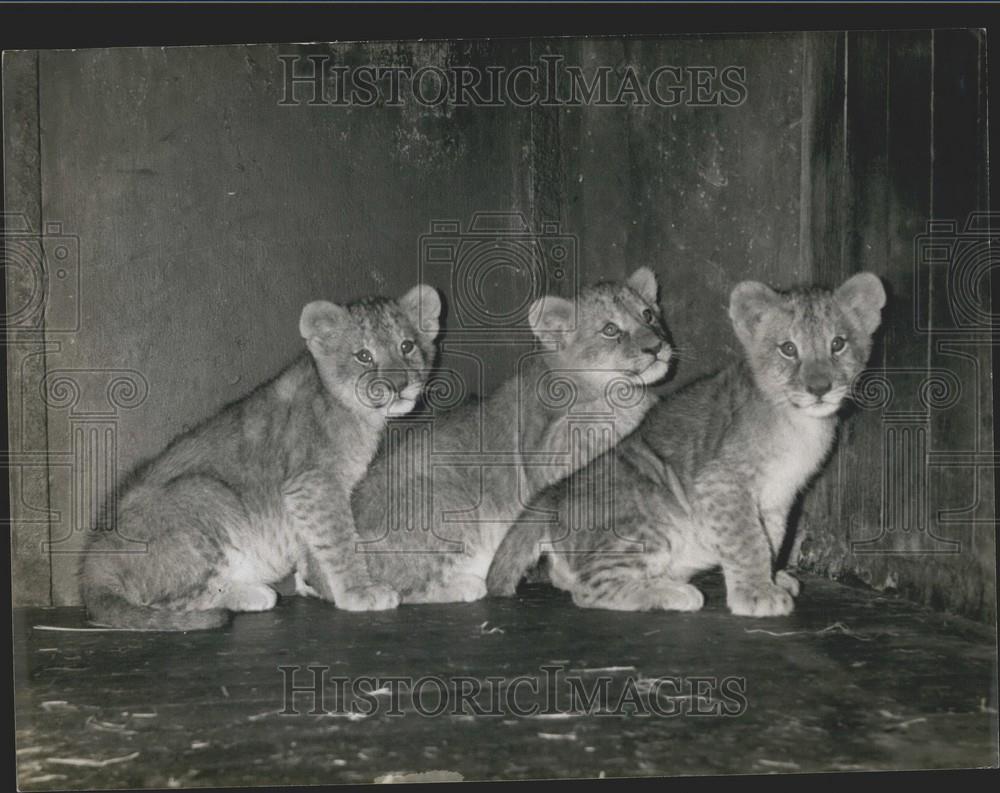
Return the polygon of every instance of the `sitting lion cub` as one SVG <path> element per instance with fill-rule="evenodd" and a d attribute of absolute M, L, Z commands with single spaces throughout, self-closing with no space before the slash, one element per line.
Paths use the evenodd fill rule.
<path fill-rule="evenodd" d="M 308 347 L 284 372 L 170 444 L 162 454 L 136 471 L 123 487 L 117 502 L 115 529 L 94 532 L 82 561 L 82 594 L 91 620 L 97 624 L 146 630 L 193 630 L 223 625 L 230 611 L 270 610 L 277 598 L 273 585 L 294 571 L 307 571 L 314 590 L 341 608 L 362 610 L 380 607 L 393 593 L 383 587 L 359 585 L 341 569 L 353 552 L 354 537 L 349 504 L 350 492 L 374 456 L 388 416 L 405 414 L 415 406 L 435 357 L 440 299 L 433 288 L 419 284 L 398 301 L 372 297 L 343 307 L 321 301 L 308 304 L 301 314 L 300 331 Z"/>
<path fill-rule="evenodd" d="M 480 404 L 467 404 L 436 417 L 429 430 L 432 452 L 422 456 L 404 441 L 391 443 L 378 455 L 351 499 L 360 540 L 356 559 L 377 583 L 394 588 L 402 602 L 413 603 L 473 601 L 486 595 L 486 574 L 497 547 L 521 510 L 544 487 L 574 471 L 634 429 L 656 399 L 644 386 L 666 377 L 672 352 L 660 320 L 655 275 L 647 268 L 640 268 L 623 283 L 600 284 L 583 289 L 574 304 L 558 297 L 542 297 L 531 307 L 532 329 L 538 338 L 559 341 L 559 348 L 539 351 L 522 359 L 519 372 Z"/>
<path fill-rule="evenodd" d="M 777 293 L 761 283 L 743 282 L 732 291 L 729 314 L 747 357 L 715 375 L 696 382 L 658 403 L 638 430 L 612 451 L 538 497 L 531 512 L 553 516 L 549 523 L 519 521 L 500 546 L 488 576 L 490 593 L 512 595 L 523 573 L 542 555 L 548 555 L 550 579 L 580 606 L 624 610 L 697 610 L 704 604 L 701 592 L 687 582 L 695 573 L 721 565 L 725 577 L 729 609 L 737 615 L 759 616 L 789 614 L 800 585 L 790 574 L 772 568 L 784 542 L 788 513 L 797 493 L 821 467 L 834 441 L 838 410 L 854 378 L 866 364 L 886 293 L 876 276 L 860 272 L 834 292 L 816 289 Z"/>

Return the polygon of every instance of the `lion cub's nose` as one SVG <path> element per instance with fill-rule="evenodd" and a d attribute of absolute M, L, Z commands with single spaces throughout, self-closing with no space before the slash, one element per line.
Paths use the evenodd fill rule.
<path fill-rule="evenodd" d="M 642 348 L 643 352 L 656 356 L 664 346 L 662 341 L 658 341 L 654 346 L 647 346 Z"/>
<path fill-rule="evenodd" d="M 817 397 L 821 397 L 831 390 L 832 384 L 828 378 L 822 377 L 814 377 L 807 381 L 806 386 L 809 393 Z"/>
<path fill-rule="evenodd" d="M 391 370 L 387 372 L 387 378 L 396 392 L 397 394 L 402 392 L 407 386 L 409 382 L 407 371 L 400 369 L 398 370 Z"/>

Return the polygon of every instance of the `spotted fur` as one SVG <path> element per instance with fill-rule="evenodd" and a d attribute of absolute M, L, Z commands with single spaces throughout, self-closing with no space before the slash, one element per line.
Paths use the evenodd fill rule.
<path fill-rule="evenodd" d="M 697 610 L 703 605 L 702 593 L 688 582 L 695 573 L 721 565 L 726 582 L 728 606 L 734 614 L 759 616 L 791 613 L 799 582 L 774 566 L 784 543 L 789 510 L 796 495 L 820 468 L 834 441 L 837 413 L 853 380 L 867 362 L 886 295 L 877 277 L 861 272 L 833 292 L 811 288 L 779 294 L 762 284 L 749 282 L 736 286 L 730 300 L 730 315 L 746 359 L 685 388 L 656 406 L 634 434 L 567 480 L 547 489 L 531 507 L 531 513 L 554 516 L 547 522 L 519 520 L 499 548 L 487 578 L 491 594 L 512 594 L 524 571 L 545 554 L 553 584 L 570 592 L 579 606 L 626 610 Z"/>
<path fill-rule="evenodd" d="M 358 550 L 374 581 L 394 587 L 404 603 L 471 601 L 486 595 L 486 574 L 496 549 L 521 509 L 544 487 L 572 472 L 633 430 L 655 399 L 644 386 L 666 376 L 672 351 L 659 315 L 655 275 L 642 267 L 625 282 L 601 284 L 584 289 L 574 302 L 552 297 L 541 298 L 532 308 L 532 327 L 537 337 L 550 345 L 523 359 L 516 374 L 481 403 L 465 405 L 437 416 L 430 429 L 433 454 L 423 457 L 410 442 L 387 443 L 355 492 L 353 501 L 358 532 L 365 540 Z"/>
<path fill-rule="evenodd" d="M 415 404 L 434 360 L 440 302 L 435 290 L 420 284 L 398 301 L 373 297 L 344 307 L 321 301 L 305 306 L 299 327 L 308 349 L 279 375 L 170 444 L 163 453 L 137 470 L 119 491 L 114 527 L 102 526 L 91 537 L 82 560 L 81 589 L 91 620 L 98 624 L 149 630 L 187 630 L 223 625 L 229 612 L 271 609 L 277 597 L 272 585 L 294 571 L 307 576 L 314 592 L 344 608 L 371 608 L 392 595 L 382 588 L 355 587 L 351 569 L 343 563 L 354 544 L 348 497 L 373 457 L 388 416 L 406 414 Z"/>

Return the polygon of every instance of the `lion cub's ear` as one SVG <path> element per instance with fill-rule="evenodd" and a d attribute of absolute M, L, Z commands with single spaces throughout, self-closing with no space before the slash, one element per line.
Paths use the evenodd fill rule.
<path fill-rule="evenodd" d="M 754 333 L 763 315 L 769 310 L 775 306 L 779 298 L 778 294 L 765 284 L 753 281 L 746 281 L 738 284 L 733 290 L 730 297 L 729 315 L 738 337 L 745 342 L 753 338 Z"/>
<path fill-rule="evenodd" d="M 570 301 L 556 296 L 549 295 L 538 298 L 529 309 L 529 322 L 532 330 L 537 337 L 546 332 L 565 332 L 573 329 L 574 321 L 574 304 Z"/>
<path fill-rule="evenodd" d="M 418 284 L 411 289 L 398 301 L 401 308 L 415 328 L 429 339 L 433 340 L 439 332 L 439 319 L 441 311 L 441 302 L 439 294 L 434 288 L 424 284 Z"/>
<path fill-rule="evenodd" d="M 311 351 L 315 354 L 325 353 L 324 342 L 345 328 L 350 321 L 350 315 L 347 309 L 326 301 L 313 301 L 305 306 L 300 317 L 300 334 L 306 341 Z"/>
<path fill-rule="evenodd" d="M 886 302 L 886 294 L 879 277 L 867 272 L 861 272 L 851 277 L 834 292 L 834 298 L 839 307 L 856 321 L 862 330 L 870 335 L 877 329 L 881 320 L 881 310 Z"/>
<path fill-rule="evenodd" d="M 642 297 L 647 303 L 656 305 L 657 301 L 658 286 L 656 274 L 649 268 L 644 266 L 639 268 L 629 276 L 626 281 L 626 285 Z"/>

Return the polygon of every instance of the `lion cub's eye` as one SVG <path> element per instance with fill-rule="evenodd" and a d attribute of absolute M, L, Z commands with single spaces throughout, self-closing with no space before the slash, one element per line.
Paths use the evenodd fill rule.
<path fill-rule="evenodd" d="M 792 341 L 786 341 L 779 346 L 779 352 L 785 357 L 789 359 L 794 359 L 797 355 L 797 347 Z"/>
<path fill-rule="evenodd" d="M 366 349 L 362 349 L 353 355 L 359 362 L 366 365 L 370 365 L 374 361 L 372 354 Z"/>
<path fill-rule="evenodd" d="M 614 322 L 608 322 L 601 331 L 602 335 L 608 338 L 615 338 L 620 335 L 621 332 L 619 327 Z"/>
<path fill-rule="evenodd" d="M 401 352 L 405 355 L 410 353 L 414 348 L 414 342 L 408 339 L 402 341 L 400 346 Z"/>
<path fill-rule="evenodd" d="M 835 336 L 831 343 L 831 351 L 833 354 L 837 354 L 841 352 L 845 349 L 846 345 L 846 339 L 840 336 Z"/>
<path fill-rule="evenodd" d="M 652 311 L 648 308 L 643 310 L 642 315 L 643 319 L 646 323 L 651 324 L 654 322 L 654 315 Z"/>

